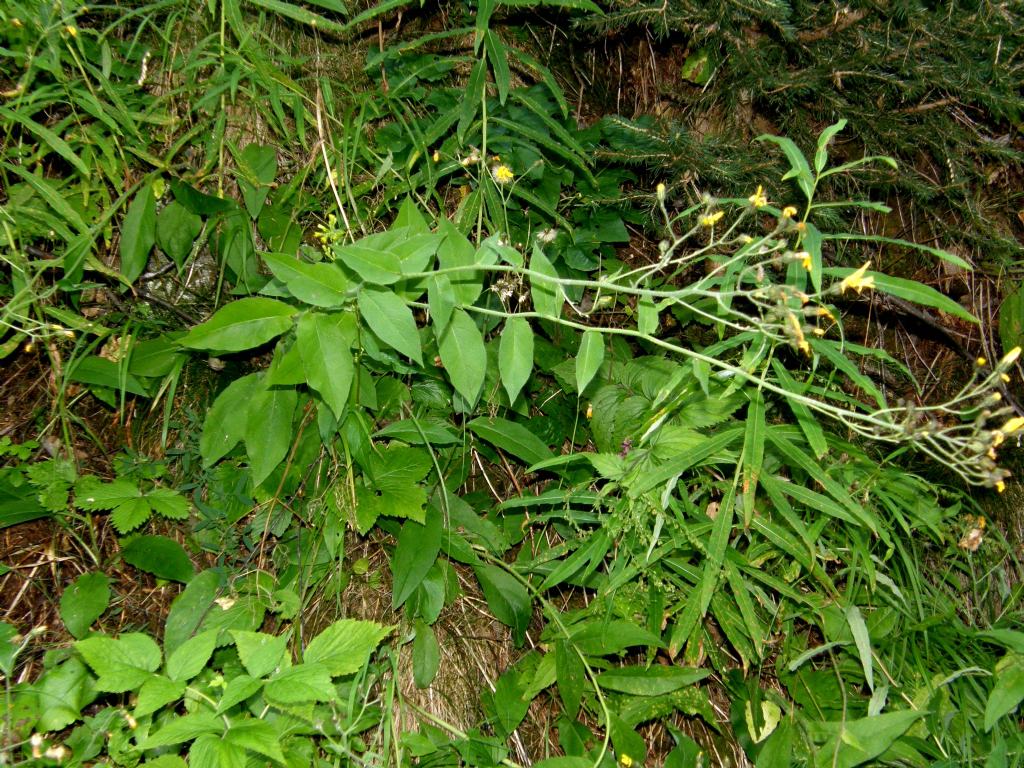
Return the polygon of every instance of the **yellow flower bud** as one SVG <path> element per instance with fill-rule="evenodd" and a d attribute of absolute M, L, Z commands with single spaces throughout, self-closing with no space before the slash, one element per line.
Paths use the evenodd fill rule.
<path fill-rule="evenodd" d="M 999 430 L 1005 434 L 1011 434 L 1024 428 L 1024 417 L 1019 416 L 1009 419 Z"/>
<path fill-rule="evenodd" d="M 1008 366 L 1013 364 L 1021 354 L 1021 346 L 1015 347 L 1003 357 L 1000 364 L 1003 366 Z"/>
<path fill-rule="evenodd" d="M 758 185 L 756 192 L 747 199 L 754 208 L 761 208 L 767 205 L 768 201 L 767 196 L 764 194 L 763 185 Z"/>
<path fill-rule="evenodd" d="M 657 198 L 660 202 L 664 202 L 666 198 L 666 187 L 664 183 L 659 183 L 656 188 L 656 192 Z"/>
<path fill-rule="evenodd" d="M 720 210 L 712 214 L 704 215 L 701 219 L 701 225 L 705 227 L 713 227 L 724 215 L 724 211 Z"/>
<path fill-rule="evenodd" d="M 794 218 L 797 214 L 797 208 L 791 205 L 785 207 L 782 212 L 782 216 L 786 218 Z"/>
<path fill-rule="evenodd" d="M 976 360 L 976 364 L 980 367 L 984 367 L 987 363 L 987 359 L 983 356 L 979 356 Z"/>

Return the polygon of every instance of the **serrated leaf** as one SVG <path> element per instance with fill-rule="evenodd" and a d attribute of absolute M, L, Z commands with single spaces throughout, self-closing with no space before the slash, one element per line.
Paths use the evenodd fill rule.
<path fill-rule="evenodd" d="M 531 326 L 525 318 L 513 316 L 506 320 L 501 336 L 498 355 L 499 371 L 502 383 L 508 395 L 510 403 L 514 402 L 532 373 L 534 361 L 534 336 Z"/>
<path fill-rule="evenodd" d="M 219 310 L 207 321 L 193 328 L 179 343 L 187 347 L 232 352 L 245 350 L 260 346 L 282 334 L 292 326 L 292 317 L 296 312 L 295 308 L 278 300 L 262 297 L 249 297 L 233 301 Z"/>
<path fill-rule="evenodd" d="M 333 677 L 355 673 L 365 665 L 370 655 L 390 632 L 391 628 L 374 622 L 350 619 L 342 619 L 331 624 L 309 643 L 303 655 L 304 663 L 322 663 Z"/>
<path fill-rule="evenodd" d="M 81 575 L 65 590 L 60 599 L 60 614 L 65 626 L 73 637 L 80 639 L 87 634 L 92 624 L 107 608 L 110 598 L 109 579 L 105 574 L 93 572 Z"/>
<path fill-rule="evenodd" d="M 280 744 L 281 732 L 269 721 L 257 719 L 247 719 L 233 722 L 223 737 L 225 743 L 233 747 L 246 749 L 285 765 L 291 764 L 284 755 Z"/>
<path fill-rule="evenodd" d="M 394 293 L 364 288 L 359 294 L 359 313 L 379 339 L 418 364 L 422 366 L 422 352 L 418 329 L 411 311 L 402 299 Z"/>
<path fill-rule="evenodd" d="M 331 316 L 318 313 L 308 313 L 301 318 L 297 326 L 296 338 L 306 378 L 310 386 L 318 392 L 337 419 L 341 419 L 347 407 L 354 377 L 354 362 L 348 339 L 342 328 L 343 315 Z"/>
<path fill-rule="evenodd" d="M 190 502 L 183 495 L 169 488 L 154 488 L 145 494 L 145 499 L 155 512 L 168 519 L 181 520 L 188 519 L 191 508 Z"/>
<path fill-rule="evenodd" d="M 186 583 L 196 574 L 188 554 L 179 543 L 165 536 L 154 535 L 134 536 L 121 550 L 124 561 L 135 567 L 164 579 Z"/>
<path fill-rule="evenodd" d="M 241 661 L 247 672 L 254 678 L 262 678 L 274 671 L 281 663 L 284 658 L 288 643 L 287 635 L 275 636 L 264 633 L 240 630 L 231 630 L 230 634 L 234 640 Z"/>
<path fill-rule="evenodd" d="M 456 308 L 453 312 L 449 323 L 439 338 L 439 353 L 446 372 L 454 387 L 469 404 L 474 404 L 478 398 L 486 375 L 487 356 L 481 332 L 474 321 L 465 310 Z"/>
<path fill-rule="evenodd" d="M 216 646 L 218 631 L 208 631 L 192 637 L 185 641 L 168 654 L 165 671 L 169 679 L 177 681 L 188 681 L 197 675 L 204 669 Z"/>
<path fill-rule="evenodd" d="M 154 640 L 147 635 L 139 633 L 126 633 L 117 638 L 96 636 L 77 641 L 74 646 L 98 678 L 96 685 L 99 690 L 114 693 L 122 693 L 139 687 L 159 668 L 161 661 L 161 650 Z"/>
<path fill-rule="evenodd" d="M 308 662 L 280 670 L 265 683 L 263 692 L 268 701 L 280 705 L 290 705 L 333 700 L 336 694 L 327 665 L 322 663 L 312 663 Z"/>
<path fill-rule="evenodd" d="M 185 683 L 181 681 L 173 681 L 161 675 L 153 675 L 143 683 L 139 690 L 136 704 L 133 714 L 137 719 L 150 715 L 170 703 L 180 699 L 185 689 Z"/>
<path fill-rule="evenodd" d="M 224 726 L 223 720 L 209 711 L 199 711 L 172 718 L 165 726 L 155 733 L 151 734 L 139 745 L 140 749 L 147 750 L 181 743 L 195 739 L 204 734 L 221 734 Z"/>

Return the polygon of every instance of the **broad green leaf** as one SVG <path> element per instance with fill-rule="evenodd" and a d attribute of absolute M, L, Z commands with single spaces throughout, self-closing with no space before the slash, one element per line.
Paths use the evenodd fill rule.
<path fill-rule="evenodd" d="M 275 636 L 264 633 L 241 630 L 232 630 L 230 634 L 234 640 L 241 661 L 247 672 L 254 678 L 264 677 L 271 673 L 280 666 L 288 646 L 288 635 Z"/>
<path fill-rule="evenodd" d="M 539 247 L 535 244 L 532 253 L 529 268 L 531 272 L 536 274 L 530 276 L 531 293 L 534 309 L 538 313 L 547 317 L 560 318 L 564 300 L 561 287 L 557 282 L 558 274 L 554 267 Z"/>
<path fill-rule="evenodd" d="M 457 308 L 453 312 L 449 323 L 438 340 L 440 357 L 448 376 L 457 392 L 470 404 L 474 404 L 478 398 L 486 375 L 487 355 L 481 332 L 474 321 L 465 310 Z"/>
<path fill-rule="evenodd" d="M 221 734 L 224 727 L 224 721 L 209 710 L 202 710 L 193 713 L 177 716 L 172 719 L 161 729 L 145 738 L 139 746 L 142 750 L 147 750 L 181 743 L 195 739 L 204 734 Z"/>
<path fill-rule="evenodd" d="M 193 635 L 211 608 L 219 590 L 222 574 L 218 569 L 208 569 L 196 575 L 173 601 L 164 626 L 164 648 L 169 657 Z"/>
<path fill-rule="evenodd" d="M 109 388 L 115 391 L 146 396 L 150 394 L 143 383 L 135 376 L 127 372 L 123 366 L 110 360 L 96 356 L 86 356 L 68 367 L 66 374 L 68 379 L 86 384 Z"/>
<path fill-rule="evenodd" d="M 520 673 L 515 667 L 511 667 L 501 674 L 495 684 L 494 692 L 489 697 L 485 695 L 485 704 L 493 705 L 493 723 L 497 734 L 502 738 L 508 738 L 520 725 L 528 712 L 531 702 L 525 698 L 523 687 L 520 681 Z"/>
<path fill-rule="evenodd" d="M 357 488 L 357 519 L 359 532 L 364 534 L 380 515 L 401 517 L 424 522 L 424 508 L 427 499 L 426 492 L 420 483 L 433 468 L 429 453 L 421 449 L 391 445 L 370 457 L 367 468 L 368 486 Z"/>
<path fill-rule="evenodd" d="M 98 572 L 89 572 L 81 575 L 65 590 L 60 599 L 60 614 L 65 626 L 73 637 L 79 639 L 85 636 L 94 621 L 101 616 L 108 606 L 110 598 L 109 579 L 106 575 Z"/>
<path fill-rule="evenodd" d="M 394 293 L 372 289 L 362 289 L 359 294 L 359 312 L 363 319 L 379 339 L 418 364 L 422 366 L 422 350 L 418 331 L 415 320 L 410 309 L 400 297 Z"/>
<path fill-rule="evenodd" d="M 959 303 L 931 287 L 914 280 L 896 277 L 868 270 L 863 277 L 874 279 L 874 289 L 917 304 L 934 308 L 973 323 L 979 323 L 978 319 L 962 307 Z M 853 273 L 855 269 L 834 267 L 823 269 L 825 275 L 841 279 Z"/>
<path fill-rule="evenodd" d="M 263 258 L 276 278 L 285 284 L 291 294 L 299 300 L 313 306 L 330 309 L 339 309 L 345 306 L 350 299 L 349 291 L 351 287 L 349 281 L 338 267 L 332 264 L 320 263 L 308 263 L 284 254 L 264 253 Z"/>
<path fill-rule="evenodd" d="M 245 439 L 253 485 L 258 487 L 287 456 L 293 438 L 292 418 L 298 401 L 297 392 L 292 389 L 267 389 L 254 395 L 249 403 Z"/>
<path fill-rule="evenodd" d="M 403 277 L 402 266 L 398 256 L 390 251 L 378 249 L 357 243 L 352 245 L 334 246 L 334 252 L 336 259 L 354 272 L 366 283 L 378 285 L 391 285 Z"/>
<path fill-rule="evenodd" d="M 293 307 L 277 300 L 263 297 L 248 297 L 231 302 L 218 311 L 207 321 L 194 328 L 179 341 L 184 346 L 197 349 L 205 349 L 232 352 L 245 350 L 260 346 L 285 332 L 292 326 L 292 318 L 296 311 Z"/>
<path fill-rule="evenodd" d="M 578 397 L 582 395 L 587 386 L 591 382 L 603 363 L 605 353 L 603 336 L 599 331 L 587 330 L 582 335 L 576 361 L 575 372 Z"/>
<path fill-rule="evenodd" d="M 61 730 L 80 719 L 82 708 L 96 699 L 96 687 L 85 664 L 76 657 L 71 657 L 55 668 L 47 671 L 39 681 L 33 683 L 39 702 L 39 719 L 33 726 L 40 733 Z M 6 710 L 12 715 L 16 715 L 19 696 L 14 703 L 16 711 Z"/>
<path fill-rule="evenodd" d="M 309 643 L 303 655 L 304 662 L 324 664 L 332 677 L 356 673 L 365 665 L 371 654 L 392 630 L 388 627 L 374 622 L 349 619 L 342 619 L 331 624 Z"/>
<path fill-rule="evenodd" d="M 251 218 L 255 219 L 263 207 L 277 172 L 277 159 L 275 147 L 250 143 L 238 154 L 238 175 L 236 180 L 242 193 L 244 204 Z"/>
<path fill-rule="evenodd" d="M 637 328 L 640 333 L 646 335 L 653 335 L 657 332 L 660 323 L 658 310 L 653 300 L 647 296 L 641 296 L 638 301 L 637 306 Z"/>
<path fill-rule="evenodd" d="M 217 705 L 217 713 L 221 714 L 226 711 L 249 698 L 262 689 L 264 681 L 259 679 L 255 679 L 246 674 L 240 674 L 229 680 Z"/>
<path fill-rule="evenodd" d="M 492 445 L 513 455 L 529 465 L 537 464 L 552 458 L 553 454 L 549 447 L 532 431 L 521 424 L 500 418 L 479 417 L 468 424 L 469 429 Z"/>
<path fill-rule="evenodd" d="M 201 217 L 191 212 L 176 200 L 172 200 L 156 215 L 155 235 L 157 244 L 180 269 L 191 252 L 195 240 L 201 232 L 203 224 Z"/>
<path fill-rule="evenodd" d="M 139 688 L 159 667 L 161 662 L 160 648 L 150 636 L 139 633 L 126 633 L 117 638 L 94 636 L 75 642 L 74 646 L 97 676 L 96 686 L 98 690 L 114 693 L 121 693 Z"/>
<path fill-rule="evenodd" d="M 999 719 L 1015 711 L 1024 699 L 1024 655 L 1010 652 L 997 663 L 995 671 L 995 684 L 988 698 L 985 709 L 984 726 L 986 732 L 991 731 Z"/>
<path fill-rule="evenodd" d="M 336 692 L 331 680 L 331 673 L 325 664 L 308 662 L 280 670 L 267 681 L 263 690 L 264 696 L 272 703 L 280 705 L 290 705 L 334 700 Z"/>
<path fill-rule="evenodd" d="M 571 642 L 584 654 L 590 656 L 602 656 L 620 653 L 631 647 L 646 646 L 657 648 L 664 647 L 659 636 L 633 622 L 622 620 L 601 620 L 588 623 L 571 632 Z"/>
<path fill-rule="evenodd" d="M 120 272 L 128 283 L 134 282 L 144 271 L 151 250 L 156 241 L 156 206 L 153 192 L 149 184 L 143 184 L 127 210 L 121 229 L 120 252 Z"/>
<path fill-rule="evenodd" d="M 173 681 L 161 675 L 153 675 L 143 683 L 138 692 L 136 704 L 133 713 L 134 717 L 141 718 L 149 715 L 169 704 L 180 699 L 186 688 L 184 681 Z"/>
<path fill-rule="evenodd" d="M 223 736 L 224 744 L 234 748 L 243 748 L 273 760 L 279 764 L 286 765 L 292 764 L 284 756 L 280 743 L 282 732 L 273 724 L 265 720 L 248 718 L 243 720 L 235 720 Z"/>
<path fill-rule="evenodd" d="M 928 715 L 928 710 L 905 710 L 852 720 L 816 724 L 819 729 L 831 735 L 828 739 L 815 753 L 815 768 L 852 768 L 878 756 L 887 750 L 918 720 Z"/>
<path fill-rule="evenodd" d="M 206 414 L 199 443 L 200 454 L 203 458 L 203 467 L 208 468 L 225 456 L 244 438 L 248 419 L 248 406 L 252 398 L 262 388 L 258 374 L 249 374 L 233 381 L 222 391 Z"/>
<path fill-rule="evenodd" d="M 170 182 L 171 190 L 176 200 L 191 212 L 203 216 L 208 216 L 218 213 L 223 213 L 237 209 L 237 203 L 232 199 L 224 199 L 203 193 L 179 179 L 175 179 Z"/>
<path fill-rule="evenodd" d="M 520 392 L 532 373 L 534 361 L 534 336 L 531 326 L 525 318 L 513 316 L 507 319 L 501 334 L 498 357 L 499 373 L 504 387 L 508 395 L 510 403 L 514 403 Z"/>
<path fill-rule="evenodd" d="M 392 590 L 392 608 L 397 610 L 420 584 L 436 560 L 441 548 L 443 522 L 440 511 L 430 505 L 425 512 L 425 519 L 423 525 L 410 519 L 404 523 L 391 559 L 391 570 L 393 575 Z"/>
<path fill-rule="evenodd" d="M 215 649 L 218 633 L 214 631 L 207 631 L 188 639 L 167 654 L 166 673 L 171 680 L 186 682 L 199 674 L 205 667 Z"/>
<path fill-rule="evenodd" d="M 449 322 L 456 303 L 456 297 L 449 276 L 441 274 L 431 277 L 427 282 L 428 302 L 431 319 L 434 329 L 435 337 L 440 337 L 446 328 Z"/>
<path fill-rule="evenodd" d="M 556 681 L 559 695 L 568 716 L 574 719 L 578 715 L 587 680 L 585 667 L 575 646 L 571 643 L 564 640 L 560 640 L 555 643 L 554 651 L 555 657 Z"/>
<path fill-rule="evenodd" d="M 152 489 L 146 493 L 144 498 L 154 511 L 166 518 L 176 520 L 187 520 L 191 510 L 191 505 L 188 499 L 173 489 L 157 487 Z"/>
<path fill-rule="evenodd" d="M 341 325 L 345 318 L 341 315 L 330 316 L 320 313 L 307 313 L 298 321 L 296 338 L 307 380 L 310 386 L 317 391 L 339 421 L 346 410 L 351 392 L 354 373 L 354 364 L 349 340 Z"/>
<path fill-rule="evenodd" d="M 415 636 L 413 642 L 412 655 L 414 683 L 419 688 L 423 689 L 428 688 L 435 678 L 440 665 L 440 647 L 432 628 L 421 620 L 417 620 L 415 626 Z"/>
<path fill-rule="evenodd" d="M 461 231 L 444 217 L 438 225 L 438 233 L 443 235 L 444 239 L 437 251 L 439 267 L 445 270 L 461 270 L 443 275 L 450 283 L 456 306 L 472 306 L 481 294 L 483 287 L 482 271 L 471 269 L 482 261 L 477 250 Z"/>
<path fill-rule="evenodd" d="M 597 682 L 603 689 L 639 696 L 659 696 L 700 682 L 711 674 L 710 669 L 666 666 L 653 663 L 650 667 L 634 666 L 613 668 L 598 675 Z"/>
<path fill-rule="evenodd" d="M 496 619 L 513 629 L 513 635 L 517 645 L 521 644 L 532 614 L 532 603 L 526 588 L 513 576 L 498 566 L 484 565 L 474 569 L 489 607 Z"/>
<path fill-rule="evenodd" d="M 157 535 L 143 535 L 131 538 L 122 548 L 122 556 L 125 561 L 135 567 L 164 579 L 186 583 L 194 576 L 195 572 L 189 556 L 178 542 L 165 536 Z"/>

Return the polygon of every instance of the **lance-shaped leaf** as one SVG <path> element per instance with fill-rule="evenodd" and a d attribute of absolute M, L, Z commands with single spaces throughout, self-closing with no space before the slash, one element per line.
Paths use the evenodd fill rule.
<path fill-rule="evenodd" d="M 216 312 L 210 319 L 191 330 L 180 342 L 184 346 L 197 349 L 207 349 L 231 352 L 245 350 L 260 346 L 283 333 L 292 326 L 292 317 L 296 312 L 294 307 L 273 299 L 261 297 L 249 297 L 232 302 Z"/>

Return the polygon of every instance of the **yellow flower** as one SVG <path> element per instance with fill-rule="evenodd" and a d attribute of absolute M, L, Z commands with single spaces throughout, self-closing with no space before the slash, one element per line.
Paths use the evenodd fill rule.
<path fill-rule="evenodd" d="M 724 215 L 724 211 L 720 210 L 712 214 L 708 214 L 701 217 L 701 225 L 705 227 L 713 227 Z"/>
<path fill-rule="evenodd" d="M 1021 347 L 1017 346 L 1007 353 L 1000 362 L 1000 366 L 1008 366 L 1014 363 L 1021 354 Z"/>
<path fill-rule="evenodd" d="M 787 315 L 787 320 L 790 326 L 795 345 L 803 353 L 810 357 L 811 353 L 810 347 L 806 339 L 801 325 L 795 314 L 791 313 Z"/>
<path fill-rule="evenodd" d="M 791 219 L 797 215 L 797 208 L 791 205 L 785 207 L 782 212 L 782 217 Z"/>
<path fill-rule="evenodd" d="M 813 267 L 812 257 L 810 253 L 806 251 L 802 251 L 795 254 L 796 257 L 800 258 L 803 267 L 807 272 L 812 272 L 812 265 Z"/>
<path fill-rule="evenodd" d="M 11 19 L 11 23 L 13 27 L 18 28 L 22 27 L 22 23 L 20 19 L 16 17 Z"/>
<path fill-rule="evenodd" d="M 1024 417 L 1018 417 L 1020 416 L 1009 419 L 999 430 L 1005 434 L 1011 434 L 1024 428 Z"/>
<path fill-rule="evenodd" d="M 983 356 L 979 356 L 976 360 L 976 364 L 980 367 L 984 367 L 987 363 L 987 359 Z"/>
<path fill-rule="evenodd" d="M 759 185 L 755 193 L 747 199 L 754 208 L 762 208 L 768 204 L 768 199 L 764 193 L 763 186 Z"/>
<path fill-rule="evenodd" d="M 996 447 L 1000 446 L 1003 442 L 1005 438 L 1005 433 L 1000 430 L 994 430 L 991 434 L 992 438 L 992 446 Z"/>
<path fill-rule="evenodd" d="M 433 152 L 432 159 L 434 163 L 436 163 L 440 161 L 440 153 L 437 149 Z"/>
<path fill-rule="evenodd" d="M 631 768 L 634 762 L 632 758 L 627 754 L 620 755 L 619 761 L 620 765 L 624 768 Z"/>
<path fill-rule="evenodd" d="M 874 278 L 870 276 L 865 277 L 865 274 L 871 262 L 865 262 L 860 268 L 843 279 L 840 285 L 840 292 L 843 293 L 850 289 L 855 289 L 859 295 L 864 288 L 874 288 Z"/>
<path fill-rule="evenodd" d="M 77 28 L 68 24 L 65 28 L 66 32 L 73 38 L 77 38 L 78 32 Z"/>
<path fill-rule="evenodd" d="M 499 164 L 491 168 L 492 177 L 497 184 L 502 185 L 508 184 L 514 180 L 514 175 L 511 169 L 507 166 L 503 164 Z"/>
<path fill-rule="evenodd" d="M 1002 479 L 996 482 L 995 487 L 998 493 L 1003 493 L 1005 490 L 1005 483 Z"/>

